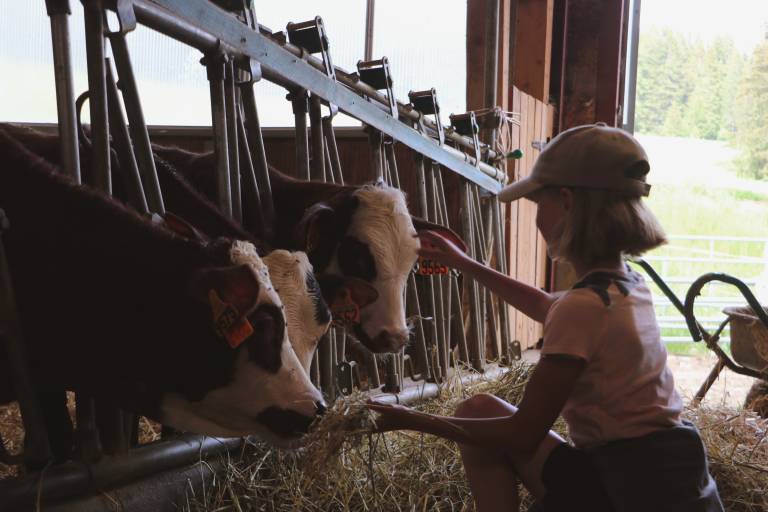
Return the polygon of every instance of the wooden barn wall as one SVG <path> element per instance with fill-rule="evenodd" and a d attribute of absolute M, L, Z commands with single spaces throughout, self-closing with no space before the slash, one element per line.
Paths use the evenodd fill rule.
<path fill-rule="evenodd" d="M 547 285 L 548 262 L 545 243 L 535 226 L 536 206 L 532 201 L 520 200 L 508 205 L 506 211 L 506 222 L 509 269 L 510 275 L 521 281 L 544 289 Z M 539 153 L 538 145 L 548 140 L 552 135 L 553 119 L 553 110 L 551 106 L 525 93 L 514 87 L 512 93 L 512 111 L 520 113 L 520 125 L 512 128 L 513 146 L 523 149 L 523 158 L 516 161 L 511 179 L 518 180 L 528 176 Z M 529 318 L 510 307 L 510 319 L 514 326 L 514 339 L 519 340 L 523 349 L 533 347 L 542 336 L 543 328 L 541 324 Z"/>

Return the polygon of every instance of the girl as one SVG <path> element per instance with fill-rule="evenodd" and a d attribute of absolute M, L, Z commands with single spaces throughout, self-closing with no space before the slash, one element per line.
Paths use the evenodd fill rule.
<path fill-rule="evenodd" d="M 558 297 L 510 278 L 471 259 L 448 240 L 433 232 L 422 233 L 420 255 L 443 262 L 474 278 L 523 313 L 544 324 L 544 340 L 540 358 L 518 407 L 484 393 L 461 402 L 453 417 L 434 416 L 403 407 L 370 402 L 367 407 L 379 413 L 378 427 L 381 431 L 408 429 L 441 436 L 458 442 L 472 493 L 479 511 L 518 510 L 517 481 L 518 477 L 537 499 L 532 511 L 723 511 L 715 483 L 709 475 L 705 451 L 695 426 L 680 419 L 681 403 L 668 367 L 650 295 L 642 277 L 624 264 L 624 255 L 637 255 L 665 243 L 664 231 L 642 200 L 651 187 L 644 181 L 650 166 L 644 150 L 631 135 L 600 123 L 572 128 L 555 137 L 541 153 L 529 176 L 503 189 L 498 198 L 507 202 L 523 197 L 537 203 L 536 222 L 552 258 L 570 263 L 579 277 L 576 286 Z M 567 423 L 572 446 L 549 429 L 561 413 Z"/>

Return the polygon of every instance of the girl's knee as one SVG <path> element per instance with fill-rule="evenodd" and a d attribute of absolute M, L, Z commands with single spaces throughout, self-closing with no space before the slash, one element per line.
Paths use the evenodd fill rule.
<path fill-rule="evenodd" d="M 493 395 L 485 393 L 480 393 L 464 400 L 459 403 L 454 413 L 454 417 L 465 417 L 469 418 L 478 417 L 487 417 L 502 416 L 512 414 L 516 411 L 515 407 Z"/>

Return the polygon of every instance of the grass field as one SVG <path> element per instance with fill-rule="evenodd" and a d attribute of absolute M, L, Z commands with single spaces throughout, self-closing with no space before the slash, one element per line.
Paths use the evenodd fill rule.
<path fill-rule="evenodd" d="M 637 135 L 648 153 L 651 164 L 649 179 L 653 186 L 648 202 L 669 235 L 763 239 L 768 240 L 768 182 L 741 179 L 732 169 L 732 161 L 737 153 L 722 142 L 643 135 Z M 673 240 L 670 244 L 648 254 L 649 257 L 677 258 L 688 257 L 714 258 L 737 260 L 752 259 L 753 263 L 672 261 L 652 262 L 655 269 L 665 278 L 695 278 L 707 272 L 723 272 L 744 280 L 755 281 L 749 286 L 763 303 L 768 303 L 768 243 L 759 241 L 697 240 Z M 669 343 L 669 353 L 697 355 L 707 351 L 703 345 L 687 343 Z M 735 288 L 715 285 L 705 288 L 704 296 L 736 297 L 740 295 Z M 725 319 L 720 306 L 703 306 L 696 309 L 697 318 Z M 662 317 L 683 317 L 671 306 L 657 306 L 657 316 Z M 689 283 L 669 283 L 681 300 L 689 287 Z M 663 332 L 665 336 L 688 336 L 687 330 L 666 328 Z"/>

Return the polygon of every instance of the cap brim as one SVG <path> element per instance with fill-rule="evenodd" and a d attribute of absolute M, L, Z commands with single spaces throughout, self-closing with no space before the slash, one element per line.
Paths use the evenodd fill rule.
<path fill-rule="evenodd" d="M 542 188 L 544 185 L 541 183 L 528 177 L 515 182 L 502 189 L 497 196 L 500 201 L 505 202 L 511 202 L 527 196 L 532 193 Z"/>

